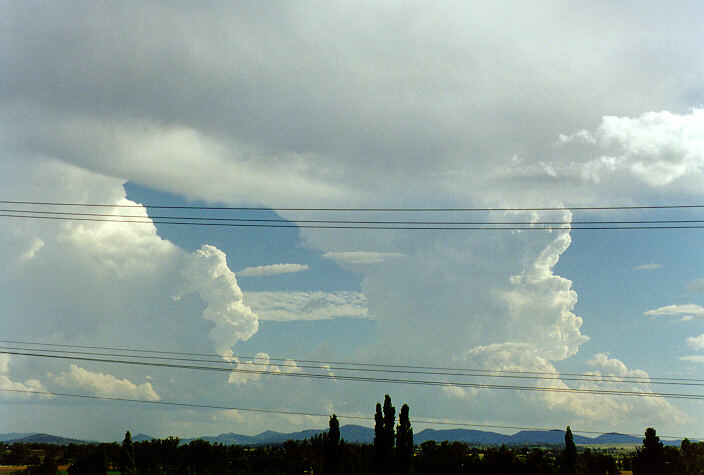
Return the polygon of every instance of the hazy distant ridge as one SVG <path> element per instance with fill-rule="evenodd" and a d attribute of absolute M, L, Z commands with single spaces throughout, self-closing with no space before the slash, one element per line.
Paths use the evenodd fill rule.
<path fill-rule="evenodd" d="M 429 440 L 455 442 L 455 441 L 488 445 L 552 444 L 557 445 L 564 443 L 564 430 L 538 431 L 522 431 L 509 435 L 486 431 L 463 429 L 451 429 L 443 430 L 425 429 L 414 435 L 416 445 Z M 287 440 L 301 440 L 309 438 L 324 431 L 311 429 L 297 432 L 287 433 L 268 431 L 252 436 L 230 433 L 224 433 L 217 436 L 203 436 L 198 438 L 209 442 L 230 445 L 259 445 L 283 443 Z M 85 441 L 46 434 L 17 433 L 0 434 L 0 441 L 11 442 L 36 442 L 66 445 L 70 443 L 90 443 Z M 578 444 L 642 444 L 642 437 L 613 433 L 607 433 L 592 438 L 574 434 L 574 441 Z M 372 443 L 374 438 L 374 429 L 355 425 L 346 425 L 341 427 L 341 437 L 349 442 Z M 132 437 L 135 442 L 146 441 L 157 438 L 146 434 L 138 434 Z M 662 441 L 667 445 L 679 445 L 680 440 Z M 187 443 L 195 439 L 183 438 L 180 442 Z"/>

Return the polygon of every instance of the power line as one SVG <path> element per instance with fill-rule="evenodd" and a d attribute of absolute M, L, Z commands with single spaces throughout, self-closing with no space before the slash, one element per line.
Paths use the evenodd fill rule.
<path fill-rule="evenodd" d="M 565 211 L 572 210 L 589 211 L 612 210 L 645 210 L 668 209 L 691 209 L 704 208 L 704 204 L 652 205 L 622 206 L 602 206 L 590 207 L 586 206 L 538 207 L 461 207 L 431 208 L 413 207 L 403 208 L 399 207 L 379 208 L 345 207 L 253 207 L 201 206 L 176 206 L 132 204 L 134 205 L 120 204 L 76 203 L 68 202 L 48 202 L 0 200 L 0 204 L 23 205 L 94 207 L 125 208 L 168 209 L 215 210 L 272 211 L 315 211 L 352 212 L 468 212 L 481 211 L 485 212 L 494 211 Z"/>
<path fill-rule="evenodd" d="M 504 384 L 474 383 L 449 381 L 418 380 L 408 379 L 309 373 L 246 369 L 237 367 L 229 368 L 195 365 L 137 361 L 60 355 L 54 355 L 2 350 L 0 353 L 56 359 L 97 362 L 178 369 L 183 369 L 263 375 L 295 377 L 299 378 L 348 381 L 373 383 L 418 385 L 422 386 L 443 387 L 528 391 L 602 395 L 641 397 L 658 397 L 675 399 L 698 400 L 704 400 L 704 394 L 669 393 L 648 391 L 617 390 L 585 388 L 563 388 L 532 386 L 524 386 Z"/>
<path fill-rule="evenodd" d="M 625 230 L 704 229 L 704 225 L 689 224 L 677 225 L 629 225 L 607 226 L 572 226 L 567 224 L 560 227 L 532 225 L 520 226 L 503 225 L 489 226 L 420 226 L 374 225 L 329 225 L 297 224 L 293 222 L 285 223 L 245 223 L 199 222 L 171 220 L 160 220 L 147 218 L 139 219 L 118 219 L 37 215 L 28 215 L 9 213 L 0 213 L 0 217 L 70 221 L 105 222 L 147 224 L 179 225 L 246 228 L 283 228 L 306 229 L 336 229 L 373 230 L 438 230 L 442 231 L 461 230 L 479 230 L 483 231 L 494 230 L 500 231 L 581 230 Z"/>
<path fill-rule="evenodd" d="M 57 397 L 68 397 L 95 400 L 136 403 L 176 407 L 227 410 L 268 414 L 292 415 L 329 418 L 330 414 L 288 410 L 280 410 L 238 407 L 209 404 L 178 402 L 158 400 L 148 400 L 68 393 L 63 393 L 46 391 L 0 388 L 0 391 L 13 393 L 28 394 Z M 468 423 L 425 418 L 413 418 L 412 423 L 419 424 L 464 427 L 472 427 L 517 430 L 537 430 L 541 431 L 562 430 L 537 427 L 527 427 Z M 339 414 L 335 413 L 338 418 L 343 419 L 373 421 L 373 417 Z M 590 434 L 595 434 L 599 435 L 607 433 L 606 431 L 572 430 L 573 433 Z M 662 435 L 659 437 L 670 439 L 682 439 L 685 437 L 677 436 Z M 618 434 L 639 437 L 643 434 L 618 432 Z M 691 437 L 696 440 L 700 437 Z"/>
<path fill-rule="evenodd" d="M 147 223 L 154 220 L 195 221 L 213 222 L 258 223 L 285 223 L 318 224 L 373 225 L 434 226 L 487 226 L 510 225 L 533 226 L 560 225 L 564 226 L 583 225 L 659 224 L 702 224 L 704 220 L 598 220 L 546 221 L 409 221 L 387 220 L 321 220 L 299 219 L 231 218 L 200 216 L 176 216 L 172 215 L 164 216 L 156 215 L 152 216 L 96 213 L 64 212 L 28 210 L 0 209 L 0 213 L 15 213 L 28 214 L 27 218 L 48 216 L 65 216 L 69 218 L 82 217 L 111 218 L 108 220 L 140 219 Z"/>
<path fill-rule="evenodd" d="M 300 363 L 308 363 L 315 364 L 314 368 L 321 369 L 339 369 L 362 370 L 366 368 L 392 372 L 417 372 L 421 374 L 441 374 L 448 371 L 450 375 L 464 376 L 470 373 L 477 373 L 494 378 L 498 375 L 519 376 L 544 376 L 548 379 L 593 378 L 594 373 L 569 373 L 541 372 L 521 370 L 507 370 L 476 368 L 465 368 L 438 366 L 407 365 L 342 361 L 300 359 L 289 357 L 266 357 L 235 355 L 239 358 L 255 361 L 259 360 L 276 362 L 281 366 L 285 366 L 285 362 L 290 360 Z M 156 355 L 193 356 L 197 357 L 218 358 L 218 361 L 183 358 L 187 361 L 225 363 L 222 359 L 232 357 L 232 355 L 180 352 L 151 349 L 137 349 L 133 348 L 59 344 L 60 343 L 33 342 L 10 340 L 0 340 L 0 343 L 29 346 L 71 348 L 123 352 L 123 354 L 101 354 L 106 356 L 141 357 L 143 356 L 124 354 L 124 352 L 141 353 Z M 630 376 L 600 375 L 599 378 L 606 378 L 617 382 L 658 384 L 668 382 L 697 383 L 691 385 L 699 385 L 704 383 L 704 379 L 690 378 L 655 377 L 649 376 L 647 380 L 639 376 Z M 44 350 L 40 348 L 19 348 L 24 351 L 48 351 L 59 352 L 59 350 Z M 147 356 L 143 358 L 153 358 L 179 360 L 181 358 L 165 358 Z M 351 368 L 340 368 L 336 365 L 347 366 Z M 75 350 L 68 353 L 81 353 Z M 254 363 L 255 366 L 263 363 Z M 18 349 L 5 347 L 5 349 Z"/>
<path fill-rule="evenodd" d="M 513 374 L 496 370 L 463 369 L 455 371 L 421 370 L 409 368 L 401 369 L 354 367 L 354 363 L 342 366 L 300 364 L 291 359 L 282 359 L 283 363 L 277 363 L 278 367 L 312 369 L 327 371 L 354 371 L 358 372 L 416 374 L 440 376 L 523 379 L 569 381 L 593 382 L 617 384 L 644 384 L 690 386 L 704 386 L 704 381 L 699 382 L 687 381 L 661 381 L 656 378 L 631 377 L 627 379 L 615 376 L 605 376 L 594 374 L 585 374 L 574 377 L 553 373 L 549 375 Z M 226 364 L 231 366 L 232 362 L 222 360 L 201 359 L 117 353 L 90 352 L 71 350 L 50 350 L 31 348 L 0 346 L 0 353 L 12 354 L 9 350 L 26 351 L 42 351 L 45 356 L 50 357 L 54 354 L 64 354 L 90 356 L 105 356 L 125 358 L 139 358 L 149 360 L 161 360 L 196 363 Z M 266 359 L 261 363 L 256 362 L 257 357 L 242 357 L 253 360 L 244 362 L 253 367 L 266 367 L 270 365 L 271 358 Z M 233 370 L 226 367 L 228 371 Z"/>

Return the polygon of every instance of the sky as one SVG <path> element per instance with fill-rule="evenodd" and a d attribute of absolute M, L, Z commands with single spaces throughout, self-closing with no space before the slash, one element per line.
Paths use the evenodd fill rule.
<path fill-rule="evenodd" d="M 669 436 L 704 437 L 702 400 L 375 383 L 249 374 L 255 354 L 270 372 L 303 373 L 308 360 L 553 373 L 557 380 L 508 380 L 543 387 L 701 394 L 701 386 L 656 385 L 649 378 L 702 378 L 704 371 L 704 233 L 703 229 L 580 230 L 579 220 L 702 220 L 702 209 L 579 210 L 575 207 L 704 205 L 704 52 L 700 38 L 704 9 L 696 2 L 352 2 L 0 2 L 0 201 L 110 205 L 77 211 L 140 216 L 147 224 L 0 217 L 0 335 L 6 341 L 129 348 L 218 355 L 226 372 L 213 372 L 0 354 L 0 432 L 43 432 L 99 440 L 120 440 L 125 430 L 164 438 L 326 427 L 325 417 L 119 402 L 35 394 L 30 391 L 296 412 L 368 416 L 387 392 L 397 406 L 408 402 L 412 418 L 471 424 L 642 433 L 648 425 Z M 514 231 L 303 228 L 301 220 L 568 221 L 573 228 Z M 167 225 L 156 217 L 167 214 L 285 220 L 287 228 Z M 372 212 L 297 211 L 290 208 L 492 208 L 483 212 Z M 639 382 L 618 385 L 568 379 L 566 373 L 639 378 Z M 259 210 L 164 210 L 148 206 L 255 207 Z M 5 209 L 67 212 L 78 208 L 2 204 Z M 506 385 L 500 377 L 464 380 Z M 342 424 L 371 422 L 340 417 Z"/>

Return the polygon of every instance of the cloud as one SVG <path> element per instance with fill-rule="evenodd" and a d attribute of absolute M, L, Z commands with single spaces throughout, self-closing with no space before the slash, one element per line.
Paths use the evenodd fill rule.
<path fill-rule="evenodd" d="M 403 257 L 403 254 L 395 252 L 382 252 L 360 251 L 338 251 L 334 252 L 326 252 L 322 257 L 333 260 L 339 264 L 372 264 L 381 263 L 391 259 Z"/>
<path fill-rule="evenodd" d="M 119 379 L 112 375 L 103 373 L 90 371 L 72 364 L 68 372 L 63 372 L 55 378 L 55 382 L 65 387 L 78 388 L 88 391 L 97 396 L 106 397 L 141 399 L 152 401 L 157 401 L 161 399 L 149 382 L 137 385 L 126 379 Z"/>
<path fill-rule="evenodd" d="M 317 291 L 297 292 L 275 291 L 245 292 L 246 300 L 261 320 L 282 321 L 307 320 L 325 320 L 342 317 L 353 318 L 370 318 L 365 295 L 359 292 L 347 291 L 327 292 Z"/>
<path fill-rule="evenodd" d="M 561 206 L 566 196 L 576 206 L 701 198 L 700 110 L 685 112 L 700 89 L 704 60 L 692 9 L 664 4 L 634 13 L 630 7 L 579 5 L 558 12 L 550 5 L 518 4 L 507 10 L 501 3 L 423 6 L 329 3 L 324 6 L 299 3 L 281 5 L 91 2 L 79 4 L 23 2 L 8 10 L 0 35 L 2 80 L 0 188 L 9 196 L 49 201 L 120 203 L 125 180 L 194 200 L 232 205 L 446 207 Z M 379 359 L 442 361 L 473 348 L 513 342 L 502 351 L 522 353 L 523 346 L 544 349 L 547 364 L 576 353 L 584 340 L 573 283 L 551 268 L 569 244 L 569 232 L 496 233 L 321 230 L 298 230 L 302 244 L 319 253 L 389 251 L 399 255 L 336 256 L 361 276 L 364 305 L 344 297 L 301 313 L 306 297 L 279 295 L 260 305 L 282 319 L 344 314 L 375 316 L 378 343 L 354 342 L 358 353 Z M 175 303 L 165 298 L 178 292 L 184 263 L 195 259 L 205 287 L 216 282 L 204 269 L 213 266 L 160 238 L 151 225 L 124 226 L 25 221 L 3 222 L 0 237 L 0 299 L 4 306 L 2 326 L 19 335 L 151 347 L 156 340 L 169 347 L 207 351 L 207 331 L 225 351 L 256 332 L 256 318 L 243 309 L 252 303 L 235 292 L 234 276 L 212 295 L 189 280 L 192 294 Z M 194 378 L 188 394 L 203 394 L 209 382 Z M 516 219 L 554 219 L 552 213 L 523 214 Z M 200 317 L 204 305 L 214 313 L 215 324 Z M 528 419 L 532 413 L 516 407 L 515 421 Z M 280 211 L 282 219 L 301 219 L 300 213 Z M 37 238 L 45 245 L 32 251 Z"/>
<path fill-rule="evenodd" d="M 670 305 L 650 310 L 643 313 L 646 315 L 650 315 L 655 317 L 665 315 L 673 316 L 678 315 L 692 316 L 693 318 L 704 319 L 704 307 L 694 304 L 682 304 L 680 305 Z"/>
<path fill-rule="evenodd" d="M 232 355 L 231 347 L 241 340 L 249 340 L 258 330 L 258 316 L 250 307 L 244 304 L 242 292 L 239 287 L 234 273 L 228 268 L 225 254 L 214 246 L 205 245 L 188 256 L 181 274 L 191 290 L 196 291 L 207 304 L 207 308 L 202 313 L 203 318 L 215 324 L 209 334 L 215 345 L 215 350 L 222 355 Z"/>
<path fill-rule="evenodd" d="M 45 243 L 41 239 L 37 238 L 32 241 L 32 242 L 27 250 L 20 256 L 20 260 L 29 260 L 35 257 L 35 256 L 41 249 Z"/>
<path fill-rule="evenodd" d="M 700 176 L 704 168 L 704 108 L 692 108 L 688 114 L 677 114 L 667 111 L 646 113 L 636 118 L 608 116 L 604 117 L 596 133 L 601 147 L 614 152 L 585 164 L 585 172 L 597 181 L 600 175 L 622 171 L 632 174 L 653 186 L 664 186 L 686 176 Z"/>
<path fill-rule="evenodd" d="M 703 364 L 704 364 L 704 355 L 690 355 L 686 356 L 683 356 L 679 358 L 680 360 L 694 363 Z"/>
<path fill-rule="evenodd" d="M 9 363 L 11 358 L 10 355 L 2 353 L 1 355 L 0 353 L 0 373 L 8 373 L 9 371 Z"/>
<path fill-rule="evenodd" d="M 699 350 L 704 349 L 704 334 L 694 337 L 688 337 L 686 340 L 686 345 L 696 350 Z"/>
<path fill-rule="evenodd" d="M 238 357 L 233 358 L 233 362 L 236 366 L 237 371 L 233 371 L 229 374 L 228 383 L 233 384 L 242 385 L 247 383 L 261 380 L 263 375 L 259 372 L 276 373 L 297 373 L 301 371 L 295 362 L 291 359 L 287 359 L 279 366 L 270 363 L 270 356 L 265 353 L 261 352 L 256 354 L 252 360 L 246 361 L 240 361 Z"/>
<path fill-rule="evenodd" d="M 568 135 L 564 134 L 560 134 L 558 138 L 558 143 L 562 145 L 562 144 L 573 143 L 587 143 L 591 144 L 596 143 L 596 140 L 592 134 L 586 130 L 583 129 Z"/>
<path fill-rule="evenodd" d="M 661 264 L 654 263 L 650 263 L 648 264 L 647 264 L 636 266 L 632 269 L 637 271 L 646 270 L 652 270 L 659 269 L 663 267 Z"/>
<path fill-rule="evenodd" d="M 0 389 L 5 389 L 11 391 L 0 391 L 0 398 L 12 398 L 10 399 L 31 397 L 31 394 L 22 394 L 21 391 L 46 391 L 43 385 L 38 379 L 28 379 L 23 383 L 11 380 L 9 376 L 9 364 L 12 358 L 7 354 L 0 354 Z M 18 391 L 17 393 L 13 393 L 12 391 Z"/>
<path fill-rule="evenodd" d="M 691 363 L 695 363 L 704 364 L 704 356 L 700 355 L 690 355 L 686 356 L 680 356 L 680 360 L 685 361 L 687 361 Z"/>
<path fill-rule="evenodd" d="M 686 288 L 687 292 L 692 293 L 704 293 L 704 279 L 697 279 L 695 280 L 690 282 L 686 284 Z"/>
<path fill-rule="evenodd" d="M 252 267 L 248 267 L 237 272 L 237 275 L 241 277 L 245 276 L 249 277 L 253 276 L 257 277 L 262 276 L 270 276 L 284 274 L 301 272 L 310 269 L 309 265 L 295 264 L 288 263 L 288 264 L 281 263 L 280 264 Z"/>
<path fill-rule="evenodd" d="M 544 388 L 585 390 L 615 389 L 614 384 L 608 382 L 608 376 L 632 377 L 641 379 L 647 382 L 618 385 L 618 388 L 628 391 L 651 392 L 648 373 L 642 370 L 631 370 L 621 361 L 602 353 L 596 354 L 586 363 L 592 368 L 588 373 L 594 381 L 575 382 L 562 380 L 558 371 L 549 361 L 542 357 L 540 348 L 525 344 L 508 342 L 473 348 L 465 356 L 474 367 L 513 372 L 536 372 L 552 378 L 526 382 L 526 384 Z M 687 415 L 661 397 L 625 397 L 584 393 L 552 392 L 523 392 L 518 396 L 526 405 L 538 407 L 547 407 L 552 412 L 582 423 L 623 423 L 636 420 L 642 423 L 652 423 L 653 416 L 662 424 L 670 419 L 682 423 L 688 420 Z M 504 408 L 502 400 L 497 400 L 493 404 Z M 480 404 L 488 404 L 486 400 L 480 399 Z M 505 379 L 501 382 L 496 384 L 506 384 Z"/>
<path fill-rule="evenodd" d="M 33 379 L 27 379 L 24 383 L 13 381 L 6 375 L 0 373 L 0 389 L 11 390 L 7 392 L 3 392 L 4 396 L 12 397 L 12 391 L 16 391 L 20 393 L 24 391 L 46 391 L 43 385 L 39 380 Z M 20 394 L 21 397 L 31 396 L 31 394 Z"/>

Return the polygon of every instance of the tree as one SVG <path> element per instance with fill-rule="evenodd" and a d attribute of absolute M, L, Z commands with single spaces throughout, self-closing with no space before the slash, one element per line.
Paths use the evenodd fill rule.
<path fill-rule="evenodd" d="M 324 472 L 328 474 L 337 474 L 339 471 L 340 445 L 340 434 L 339 421 L 334 413 L 330 418 L 329 423 L 329 427 L 325 457 L 325 468 Z"/>
<path fill-rule="evenodd" d="M 570 426 L 567 426 L 565 433 L 565 446 L 562 453 L 560 468 L 560 473 L 567 475 L 575 475 L 577 472 L 577 452 Z"/>
<path fill-rule="evenodd" d="M 661 474 L 665 472 L 665 454 L 663 445 L 656 433 L 654 428 L 650 427 L 645 430 L 645 437 L 643 440 L 643 446 L 637 450 L 633 468 L 633 474 L 638 475 Z"/>
<path fill-rule="evenodd" d="M 405 403 L 401 409 L 399 416 L 399 424 L 396 430 L 396 451 L 399 473 L 402 474 L 410 474 L 412 470 L 413 445 L 413 430 L 410 422 L 409 413 L 409 406 Z"/>
<path fill-rule="evenodd" d="M 127 431 L 121 447 L 119 458 L 119 469 L 122 475 L 136 475 L 136 465 L 134 455 L 134 448 L 131 439 L 131 435 L 129 431 Z"/>
<path fill-rule="evenodd" d="M 375 464 L 375 472 L 382 474 L 388 474 L 393 472 L 393 457 L 395 422 L 395 409 L 391 403 L 390 395 L 385 395 L 383 407 L 383 414 L 381 404 L 377 402 L 375 416 L 375 437 L 374 442 Z"/>

